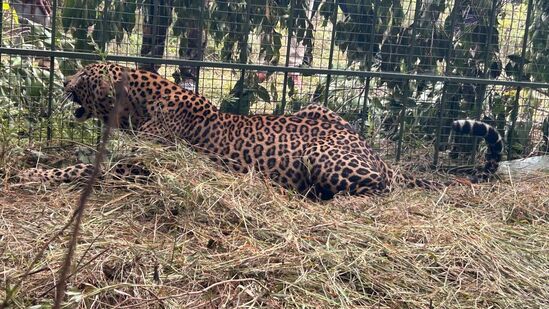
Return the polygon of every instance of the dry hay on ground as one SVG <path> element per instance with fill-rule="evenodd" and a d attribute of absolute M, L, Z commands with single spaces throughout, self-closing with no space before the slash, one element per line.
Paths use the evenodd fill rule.
<path fill-rule="evenodd" d="M 70 277 L 67 301 L 69 307 L 96 308 L 114 307 L 161 308 L 307 307 L 322 308 L 352 307 L 401 308 L 540 308 L 549 306 L 549 225 L 549 179 L 547 175 L 521 181 L 452 188 L 440 193 L 417 190 L 403 190 L 383 198 L 340 198 L 325 204 L 312 203 L 292 194 L 284 195 L 273 187 L 266 185 L 255 175 L 235 176 L 225 173 L 183 148 L 173 151 L 166 151 L 155 146 L 141 145 L 140 153 L 157 177 L 149 184 L 107 184 L 97 187 L 87 208 Z M 65 187 L 47 192 L 19 188 L 0 191 L 1 300 L 9 298 L 16 308 L 51 303 L 57 276 L 70 235 L 64 234 L 52 241 L 45 253 L 17 291 L 10 290 L 43 244 L 69 219 L 76 205 L 78 191 Z"/>

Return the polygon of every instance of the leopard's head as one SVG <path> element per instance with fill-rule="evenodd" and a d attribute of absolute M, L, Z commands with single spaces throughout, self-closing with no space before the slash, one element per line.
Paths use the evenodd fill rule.
<path fill-rule="evenodd" d="M 106 121 L 111 111 L 114 107 L 114 94 L 113 85 L 119 79 L 124 68 L 110 63 L 89 64 L 64 81 L 64 92 L 78 106 L 74 113 L 76 120 L 82 122 L 93 117 Z"/>

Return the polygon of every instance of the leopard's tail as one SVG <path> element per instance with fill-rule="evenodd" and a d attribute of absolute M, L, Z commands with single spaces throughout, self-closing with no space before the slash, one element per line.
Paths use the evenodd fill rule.
<path fill-rule="evenodd" d="M 499 132 L 492 126 L 483 122 L 475 120 L 454 120 L 452 127 L 454 133 L 461 134 L 467 134 L 472 136 L 483 137 L 488 146 L 488 150 L 485 156 L 485 163 L 483 169 L 475 176 L 480 180 L 491 177 L 497 170 L 502 157 L 503 147 L 504 149 L 503 139 Z"/>
<path fill-rule="evenodd" d="M 503 147 L 503 139 L 499 132 L 492 126 L 481 121 L 473 120 L 457 120 L 453 122 L 452 131 L 458 134 L 469 135 L 479 137 L 483 137 L 488 146 L 488 150 L 485 156 L 485 163 L 482 169 L 471 178 L 468 179 L 469 182 L 479 182 L 490 178 L 497 170 L 502 157 Z M 405 173 L 397 175 L 397 180 L 407 187 L 417 187 L 431 189 L 436 189 L 460 183 L 463 181 L 448 180 L 450 181 L 440 182 L 417 178 Z"/>

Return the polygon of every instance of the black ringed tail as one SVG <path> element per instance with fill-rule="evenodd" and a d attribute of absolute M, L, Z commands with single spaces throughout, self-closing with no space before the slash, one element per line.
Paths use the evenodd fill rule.
<path fill-rule="evenodd" d="M 486 162 L 484 168 L 484 173 L 492 174 L 496 172 L 502 157 L 503 147 L 504 149 L 503 139 L 499 132 L 492 126 L 481 121 L 466 119 L 468 120 L 458 120 L 454 121 L 452 127 L 453 131 L 459 134 L 471 135 L 472 136 L 483 137 L 488 147 L 488 151 L 485 156 Z"/>

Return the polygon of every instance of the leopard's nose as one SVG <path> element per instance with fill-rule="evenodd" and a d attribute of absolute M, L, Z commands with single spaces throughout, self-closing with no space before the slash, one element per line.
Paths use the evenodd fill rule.
<path fill-rule="evenodd" d="M 66 87 L 67 87 L 67 86 L 69 82 L 68 78 L 67 80 L 66 78 L 63 82 L 63 86 Z"/>

